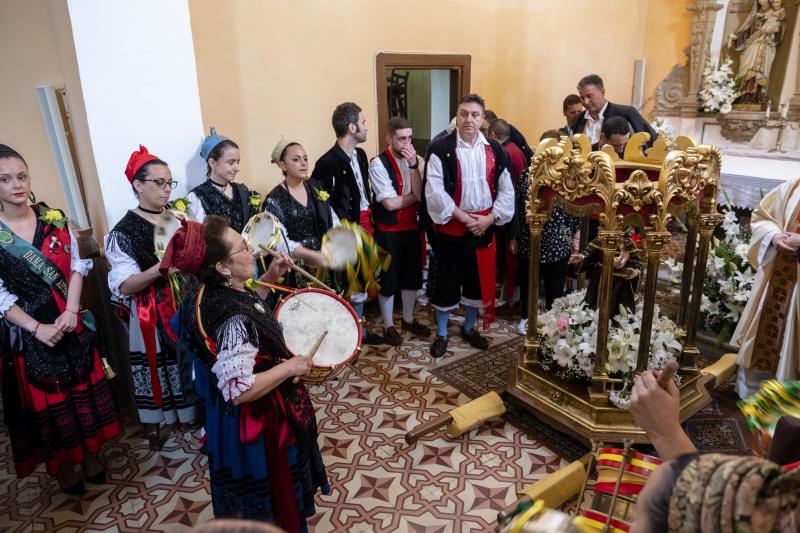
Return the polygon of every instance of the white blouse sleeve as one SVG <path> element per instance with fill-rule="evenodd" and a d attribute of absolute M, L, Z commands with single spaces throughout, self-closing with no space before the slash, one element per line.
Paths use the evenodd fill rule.
<path fill-rule="evenodd" d="M 0 317 L 1 319 L 4 315 L 13 304 L 15 304 L 18 298 L 15 294 L 11 293 L 5 286 L 1 277 L 0 280 Z"/>
<path fill-rule="evenodd" d="M 195 193 L 191 192 L 187 194 L 186 199 L 189 201 L 188 210 L 193 218 L 193 220 L 201 223 L 204 221 L 206 214 L 203 208 L 202 203 L 198 196 Z"/>
<path fill-rule="evenodd" d="M 380 203 L 387 199 L 396 197 L 397 193 L 393 186 L 389 175 L 380 159 L 377 157 L 371 161 L 369 168 L 369 179 L 375 198 L 375 202 Z"/>
<path fill-rule="evenodd" d="M 515 207 L 515 194 L 513 185 L 511 181 L 509 170 L 505 168 L 498 181 L 498 191 L 492 208 L 492 212 L 495 217 L 495 225 L 501 225 L 507 224 L 513 218 Z"/>
<path fill-rule="evenodd" d="M 123 252 L 118 241 L 118 239 L 128 238 L 115 232 L 113 232 L 105 236 L 104 241 L 105 254 L 111 266 L 108 276 L 108 280 L 109 288 L 115 298 L 122 299 L 127 297 L 120 292 L 120 286 L 133 275 L 141 273 L 138 263 L 129 255 Z"/>
<path fill-rule="evenodd" d="M 441 160 L 435 155 L 431 155 L 426 170 L 426 178 L 425 193 L 428 212 L 431 219 L 434 224 L 445 224 L 449 222 L 453 215 L 456 205 L 452 198 L 444 189 L 443 173 Z"/>
<path fill-rule="evenodd" d="M 218 387 L 222 394 L 225 401 L 231 401 L 251 388 L 255 381 L 253 370 L 258 349 L 253 343 L 258 340 L 249 338 L 243 316 L 239 315 L 231 318 L 220 328 L 217 337 L 217 358 L 212 370 L 218 379 Z"/>
<path fill-rule="evenodd" d="M 79 248 L 74 234 L 70 227 L 68 228 L 70 239 L 71 267 L 71 271 L 79 273 L 82 277 L 86 277 L 88 273 L 93 267 L 93 261 L 90 259 L 81 259 L 79 253 Z"/>

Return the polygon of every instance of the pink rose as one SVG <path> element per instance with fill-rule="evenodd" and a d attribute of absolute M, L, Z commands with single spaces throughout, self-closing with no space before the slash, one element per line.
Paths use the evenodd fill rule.
<path fill-rule="evenodd" d="M 570 324 L 570 320 L 567 315 L 563 315 L 557 319 L 556 326 L 557 330 L 561 336 L 566 335 Z"/>

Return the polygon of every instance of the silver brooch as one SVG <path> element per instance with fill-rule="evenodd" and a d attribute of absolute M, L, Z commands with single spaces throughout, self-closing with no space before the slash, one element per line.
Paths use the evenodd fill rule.
<path fill-rule="evenodd" d="M 255 309 L 262 314 L 265 313 L 265 309 L 263 305 L 259 302 L 255 302 L 254 305 Z"/>

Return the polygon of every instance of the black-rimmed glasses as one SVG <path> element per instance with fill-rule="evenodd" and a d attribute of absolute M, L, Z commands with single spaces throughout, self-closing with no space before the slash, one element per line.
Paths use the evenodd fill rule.
<path fill-rule="evenodd" d="M 139 181 L 146 182 L 152 182 L 158 189 L 163 190 L 167 188 L 168 185 L 170 189 L 175 189 L 178 183 L 176 180 L 172 180 L 168 181 L 163 179 L 142 179 Z"/>

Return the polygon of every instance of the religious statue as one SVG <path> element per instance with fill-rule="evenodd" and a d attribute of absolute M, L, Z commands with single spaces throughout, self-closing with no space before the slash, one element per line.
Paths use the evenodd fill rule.
<path fill-rule="evenodd" d="M 629 313 L 635 312 L 635 296 L 637 292 L 640 275 L 643 269 L 643 264 L 637 248 L 627 231 L 614 258 L 614 267 L 611 294 L 610 317 L 616 316 L 621 313 L 621 307 Z M 588 283 L 585 301 L 589 307 L 596 309 L 598 304 L 598 295 L 603 266 L 603 254 L 602 247 L 596 239 L 589 243 L 586 249 L 571 256 L 570 263 L 575 264 L 577 273 L 588 273 Z"/>
<path fill-rule="evenodd" d="M 733 47 L 740 54 L 738 75 L 740 95 L 736 103 L 755 104 L 765 104 L 767 100 L 767 91 L 772 64 L 775 58 L 777 46 L 783 35 L 786 13 L 782 0 L 755 0 L 751 10 L 742 25 L 728 37 L 728 48 Z"/>

